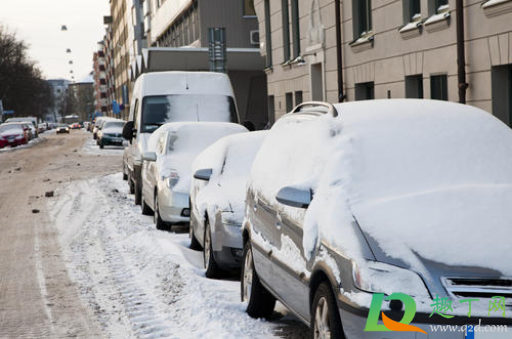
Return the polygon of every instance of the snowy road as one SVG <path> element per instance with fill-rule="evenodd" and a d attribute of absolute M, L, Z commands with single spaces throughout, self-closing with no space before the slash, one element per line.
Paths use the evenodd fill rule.
<path fill-rule="evenodd" d="M 189 240 L 185 229 L 177 229 L 175 233 L 156 231 L 151 217 L 142 216 L 119 172 L 121 164 L 122 151 L 113 150 L 102 153 L 90 140 L 90 134 L 78 131 L 64 136 L 49 136 L 47 140 L 31 148 L 0 154 L 0 252 L 0 338 L 70 338 L 306 338 L 309 330 L 278 305 L 272 321 L 254 320 L 245 314 L 243 305 L 239 300 L 239 282 L 236 276 L 226 280 L 211 280 L 204 277 L 201 253 L 188 249 Z M 44 192 L 55 189 L 54 198 L 43 198 Z M 30 211 L 36 208 L 40 211 L 36 215 Z"/>

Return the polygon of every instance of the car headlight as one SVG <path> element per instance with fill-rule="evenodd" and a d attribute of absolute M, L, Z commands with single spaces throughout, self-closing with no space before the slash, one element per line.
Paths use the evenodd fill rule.
<path fill-rule="evenodd" d="M 173 169 L 171 169 L 169 176 L 167 176 L 165 181 L 167 186 L 167 187 L 171 189 L 175 187 L 175 186 L 178 182 L 180 177 L 177 171 Z"/>
<path fill-rule="evenodd" d="M 379 262 L 367 261 L 361 264 L 352 263 L 352 270 L 353 280 L 356 287 L 361 290 L 374 293 L 383 293 L 389 295 L 393 293 L 404 293 L 414 297 L 420 297 L 429 298 L 430 296 L 422 279 L 413 271 L 395 266 Z"/>

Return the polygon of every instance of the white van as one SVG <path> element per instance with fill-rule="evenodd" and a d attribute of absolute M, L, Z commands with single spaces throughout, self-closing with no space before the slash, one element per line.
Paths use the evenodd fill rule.
<path fill-rule="evenodd" d="M 136 81 L 133 90 L 129 118 L 123 129 L 123 137 L 130 141 L 127 152 L 125 167 L 128 173 L 128 181 L 131 192 L 135 194 L 135 203 L 140 205 L 142 184 L 141 176 L 142 162 L 142 156 L 147 149 L 147 142 L 151 133 L 165 123 L 201 121 L 208 122 L 228 122 L 239 123 L 239 117 L 232 87 L 228 76 L 220 73 L 204 72 L 156 72 L 141 75 Z"/>

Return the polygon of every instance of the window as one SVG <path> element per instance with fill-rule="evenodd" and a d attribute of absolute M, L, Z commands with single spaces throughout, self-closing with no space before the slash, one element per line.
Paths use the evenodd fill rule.
<path fill-rule="evenodd" d="M 436 14 L 444 12 L 448 9 L 448 0 L 434 0 L 435 6 L 435 12 Z"/>
<path fill-rule="evenodd" d="M 265 0 L 264 3 L 265 26 L 265 35 L 266 57 L 266 67 L 269 68 L 272 66 L 272 47 L 271 26 L 270 4 L 270 0 Z"/>
<path fill-rule="evenodd" d="M 303 91 L 296 91 L 295 94 L 295 106 L 296 106 L 302 103 L 303 101 Z"/>
<path fill-rule="evenodd" d="M 300 56 L 301 51 L 300 46 L 300 30 L 299 19 L 300 21 L 299 12 L 299 7 L 298 0 L 291 0 L 292 22 L 292 26 L 293 48 L 293 58 L 295 59 Z"/>
<path fill-rule="evenodd" d="M 420 75 L 416 75 L 408 76 L 405 79 L 406 93 L 406 98 L 417 98 L 422 99 L 424 98 L 423 89 L 423 77 L 420 73 Z"/>
<path fill-rule="evenodd" d="M 254 0 L 243 0 L 244 2 L 244 10 L 243 15 L 246 16 L 256 16 L 256 14 L 254 4 Z"/>
<path fill-rule="evenodd" d="M 286 112 L 291 112 L 293 109 L 294 108 L 293 103 L 293 93 L 289 92 L 290 93 L 286 93 Z"/>
<path fill-rule="evenodd" d="M 420 0 L 404 0 L 403 4 L 404 12 L 404 22 L 406 23 L 419 21 L 421 18 L 421 5 Z"/>
<path fill-rule="evenodd" d="M 357 39 L 371 33 L 372 29 L 372 19 L 371 0 L 353 0 L 353 23 L 354 35 L 355 33 L 354 39 Z"/>
<path fill-rule="evenodd" d="M 492 79 L 492 114 L 508 125 L 512 127 L 512 63 L 511 65 L 492 67 L 491 73 Z"/>
<path fill-rule="evenodd" d="M 290 40 L 289 19 L 289 15 L 288 0 L 282 0 L 282 20 L 283 42 L 283 57 L 284 61 L 282 62 L 286 62 L 290 60 Z"/>
<path fill-rule="evenodd" d="M 355 85 L 355 99 L 358 100 L 370 100 L 375 98 L 374 95 L 374 82 L 367 82 L 365 83 L 359 83 Z"/>
<path fill-rule="evenodd" d="M 268 96 L 268 118 L 269 126 L 272 126 L 275 122 L 275 98 L 272 94 L 271 96 Z"/>
<path fill-rule="evenodd" d="M 443 100 L 448 100 L 447 76 L 448 75 L 434 75 L 436 76 L 431 76 L 431 97 L 432 99 Z"/>

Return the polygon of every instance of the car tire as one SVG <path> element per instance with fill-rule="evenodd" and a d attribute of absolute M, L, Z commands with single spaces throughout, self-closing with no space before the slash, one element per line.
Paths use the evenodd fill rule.
<path fill-rule="evenodd" d="M 128 180 L 129 190 L 130 194 L 134 194 L 135 192 L 135 185 L 133 181 L 129 175 Z"/>
<path fill-rule="evenodd" d="M 99 144 L 100 149 L 104 149 L 104 144 L 102 143 Z"/>
<path fill-rule="evenodd" d="M 153 211 L 151 209 L 146 203 L 146 202 L 143 195 L 141 198 L 141 211 L 143 215 L 153 215 Z"/>
<path fill-rule="evenodd" d="M 324 338 L 341 339 L 345 339 L 338 309 L 334 294 L 329 283 L 324 281 L 318 287 L 315 293 L 311 309 L 311 329 L 312 333 L 311 338 L 316 339 Z"/>
<path fill-rule="evenodd" d="M 207 278 L 216 279 L 220 278 L 224 275 L 221 269 L 218 265 L 215 260 L 211 238 L 211 228 L 207 217 L 205 223 L 204 248 L 203 257 L 205 270 L 206 270 L 205 274 Z"/>
<path fill-rule="evenodd" d="M 246 311 L 248 315 L 254 318 L 264 318 L 269 319 L 272 315 L 275 307 L 276 299 L 261 283 L 254 268 L 254 262 L 252 252 L 252 248 L 249 239 L 244 247 L 244 259 L 242 264 L 241 277 L 241 301 L 247 303 L 247 307 Z"/>
<path fill-rule="evenodd" d="M 158 198 L 157 194 L 155 194 L 154 203 L 154 222 L 156 226 L 156 229 L 161 230 L 166 230 L 169 228 L 167 223 L 164 221 L 162 219 L 160 215 L 159 208 Z"/>
<path fill-rule="evenodd" d="M 141 200 L 142 196 L 141 189 L 138 184 L 134 182 L 134 189 L 135 201 L 134 201 L 136 205 L 140 205 L 141 204 Z"/>
<path fill-rule="evenodd" d="M 191 240 L 189 248 L 193 250 L 197 250 L 198 251 L 202 249 L 201 245 L 197 239 L 194 233 L 194 229 L 192 225 L 192 223 L 190 223 L 189 228 L 189 237 Z"/>
<path fill-rule="evenodd" d="M 122 177 L 124 181 L 127 181 L 128 179 L 128 175 L 127 174 L 123 172 L 123 177 Z"/>

